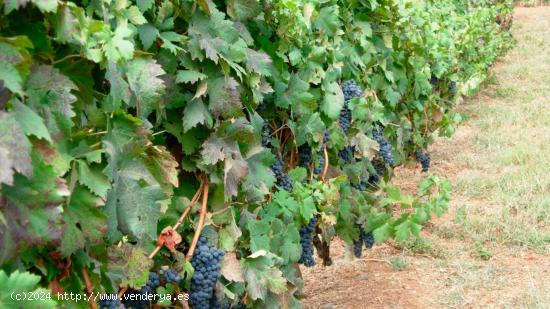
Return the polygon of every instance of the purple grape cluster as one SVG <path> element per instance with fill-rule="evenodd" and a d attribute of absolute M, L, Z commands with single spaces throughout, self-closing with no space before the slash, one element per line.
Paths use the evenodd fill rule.
<path fill-rule="evenodd" d="M 223 251 L 211 246 L 209 246 L 208 241 L 205 237 L 201 237 L 198 242 L 197 247 L 193 255 L 191 262 L 194 269 L 194 273 L 191 279 L 191 287 L 189 293 L 189 303 L 193 309 L 216 309 L 212 305 L 219 304 L 215 295 L 215 285 L 219 278 L 221 266 L 220 262 L 224 255 Z"/>
<path fill-rule="evenodd" d="M 355 257 L 359 258 L 362 256 L 362 252 L 363 244 L 366 248 L 370 248 L 369 249 L 373 247 L 375 242 L 374 237 L 372 232 L 365 233 L 363 229 L 363 228 L 360 227 L 360 231 L 358 239 L 354 241 L 353 248 L 353 250 Z"/>
<path fill-rule="evenodd" d="M 429 170 L 431 161 L 431 154 L 430 154 L 427 152 L 425 152 L 421 149 L 417 149 L 415 152 L 416 159 L 421 163 L 422 168 L 422 172 L 426 172 Z"/>
<path fill-rule="evenodd" d="M 455 81 L 451 81 L 449 85 L 449 90 L 451 94 L 456 94 L 457 90 L 457 83 Z"/>
<path fill-rule="evenodd" d="M 355 97 L 362 97 L 362 91 L 358 84 L 353 80 L 348 80 L 343 82 L 341 86 L 342 91 L 344 95 L 344 105 L 340 113 L 338 122 L 341 129 L 347 134 L 351 126 L 351 122 L 352 118 L 351 111 L 348 104 L 349 100 Z"/>
<path fill-rule="evenodd" d="M 315 265 L 314 253 L 313 248 L 313 238 L 317 222 L 317 217 L 315 216 L 311 218 L 308 224 L 299 230 L 300 238 L 300 243 L 302 247 L 302 253 L 300 258 L 298 262 L 303 265 L 307 267 L 311 267 Z"/>
<path fill-rule="evenodd" d="M 262 141 L 262 146 L 265 147 L 269 147 L 269 146 L 271 142 L 271 134 L 269 126 L 266 124 L 265 123 L 262 129 L 262 137 L 261 135 Z"/>
<path fill-rule="evenodd" d="M 344 162 L 348 164 L 352 162 L 354 158 L 355 147 L 353 146 L 347 146 L 343 148 L 345 149 L 340 150 L 338 154 L 338 155 Z"/>
<path fill-rule="evenodd" d="M 309 164 L 311 163 L 312 157 L 312 150 L 310 145 L 306 143 L 307 144 L 300 145 L 298 148 L 298 165 L 302 167 L 309 168 Z"/>
<path fill-rule="evenodd" d="M 390 167 L 394 167 L 394 159 L 392 151 L 392 146 L 384 136 L 384 129 L 378 128 L 373 128 L 372 133 L 373 137 L 378 144 L 379 146 L 379 154 Z"/>
<path fill-rule="evenodd" d="M 284 170 L 283 161 L 281 157 L 278 157 L 275 162 L 271 167 L 272 170 L 276 177 L 277 181 L 277 186 L 278 186 L 285 190 L 289 192 L 291 192 L 293 187 L 292 185 L 292 181 L 289 175 L 284 172 Z"/>
<path fill-rule="evenodd" d="M 341 86 L 342 91 L 344 95 L 344 101 L 347 102 L 353 98 L 356 97 L 360 97 L 363 95 L 361 87 L 353 80 L 348 80 L 344 82 L 343 82 Z"/>
<path fill-rule="evenodd" d="M 161 273 L 161 278 L 165 280 L 168 283 L 179 283 L 181 280 L 182 279 L 180 275 L 176 270 L 172 269 L 167 269 L 169 270 L 162 270 Z"/>

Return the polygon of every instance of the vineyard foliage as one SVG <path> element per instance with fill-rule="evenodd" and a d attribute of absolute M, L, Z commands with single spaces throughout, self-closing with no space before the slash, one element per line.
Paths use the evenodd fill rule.
<path fill-rule="evenodd" d="M 509 27 L 511 4 L 505 1 L 417 0 L 135 0 L 3 0 L 0 9 L 0 308 L 83 308 L 93 304 L 71 300 L 13 301 L 10 292 L 33 291 L 114 293 L 143 288 L 151 272 L 161 272 L 168 267 L 178 270 L 183 280 L 158 288 L 171 295 L 193 291 L 193 252 L 199 239 L 199 255 L 212 246 L 223 250 L 221 268 L 211 307 L 241 304 L 257 308 L 299 307 L 295 292 L 303 285 L 297 266 L 303 253 L 299 231 L 313 221 L 314 233 L 326 245 L 336 236 L 350 244 L 369 232 L 379 244 L 390 238 L 401 240 L 419 234 L 422 224 L 445 211 L 451 193 L 447 181 L 427 175 L 415 196 L 403 194 L 399 188 L 388 184 L 393 167 L 414 159 L 416 151 L 426 152 L 435 135 L 450 136 L 461 117 L 453 111 L 461 96 L 473 94 L 482 83 L 489 67 L 510 43 Z M 341 85 L 352 79 L 360 88 L 360 95 L 345 100 Z M 345 132 L 338 122 L 343 110 L 349 117 Z M 155 301 L 159 305 L 183 306 L 181 302 Z"/>

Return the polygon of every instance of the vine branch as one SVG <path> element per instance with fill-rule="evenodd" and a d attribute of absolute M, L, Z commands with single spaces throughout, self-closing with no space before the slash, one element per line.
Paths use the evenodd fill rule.
<path fill-rule="evenodd" d="M 203 187 L 201 211 L 200 212 L 199 220 L 193 239 L 186 257 L 187 261 L 191 260 L 192 257 L 201 233 L 204 222 L 205 217 L 206 217 L 208 198 L 209 187 L 210 185 L 207 179 L 205 179 Z"/>
<path fill-rule="evenodd" d="M 325 181 L 326 176 L 328 171 L 329 161 L 327 147 L 328 146 L 324 145 L 324 150 L 323 148 L 325 163 L 324 161 L 324 166 L 323 171 L 321 175 L 321 180 L 324 181 Z"/>
<path fill-rule="evenodd" d="M 185 218 L 189 213 L 195 203 L 196 203 L 200 196 L 203 191 L 203 183 L 202 180 L 198 190 L 195 193 L 191 201 L 182 214 L 176 223 L 173 227 L 173 230 L 176 230 L 183 222 Z M 156 254 L 161 250 L 162 246 L 163 245 L 157 245 L 155 248 L 148 257 L 149 259 L 153 259 Z"/>
<path fill-rule="evenodd" d="M 86 290 L 89 295 L 91 295 L 93 292 L 93 286 L 90 279 L 87 271 L 85 267 L 84 266 L 81 270 L 85 283 Z M 95 303 L 94 298 L 91 297 L 90 296 L 89 301 L 90 308 L 95 309 L 97 309 L 98 308 L 96 302 Z"/>

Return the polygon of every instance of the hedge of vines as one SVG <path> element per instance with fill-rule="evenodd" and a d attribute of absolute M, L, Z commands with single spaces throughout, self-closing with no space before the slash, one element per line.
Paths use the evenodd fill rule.
<path fill-rule="evenodd" d="M 368 247 L 391 239 L 402 240 L 419 235 L 422 224 L 445 211 L 450 197 L 449 183 L 427 173 L 416 195 L 404 194 L 389 182 L 394 167 L 418 159 L 426 172 L 430 163 L 429 146 L 435 135 L 450 136 L 461 117 L 453 111 L 460 97 L 476 92 L 489 67 L 510 43 L 511 5 L 508 1 L 417 0 L 83 0 L 3 0 L 0 23 L 0 308 L 104 308 L 143 308 L 153 306 L 208 308 L 260 308 L 299 307 L 300 267 L 331 264 L 329 242 L 336 236 L 354 247 L 360 256 L 363 242 Z M 92 299 L 60 299 L 57 293 L 87 293 Z M 124 297 L 154 293 L 166 297 L 131 301 Z M 14 300 L 13 293 L 35 291 L 33 295 Z M 120 297 L 109 301 L 96 297 L 110 292 Z"/>

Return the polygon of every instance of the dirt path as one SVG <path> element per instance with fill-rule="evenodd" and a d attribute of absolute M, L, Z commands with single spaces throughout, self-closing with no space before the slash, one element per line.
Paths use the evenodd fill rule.
<path fill-rule="evenodd" d="M 304 271 L 306 297 L 302 302 L 306 308 L 550 308 L 550 7 L 516 8 L 513 32 L 518 44 L 495 67 L 494 74 L 483 92 L 462 106 L 461 111 L 468 119 L 451 139 L 440 139 L 432 147 L 433 164 L 432 173 L 449 179 L 453 185 L 453 199 L 449 213 L 425 228 L 421 240 L 411 241 L 398 248 L 391 245 L 378 246 L 367 252 L 364 259 L 344 263 L 342 243 L 336 241 L 332 247 L 337 265 L 326 268 L 319 266 Z M 410 189 L 415 188 L 422 176 L 418 168 L 404 167 L 396 170 L 395 183 Z"/>

